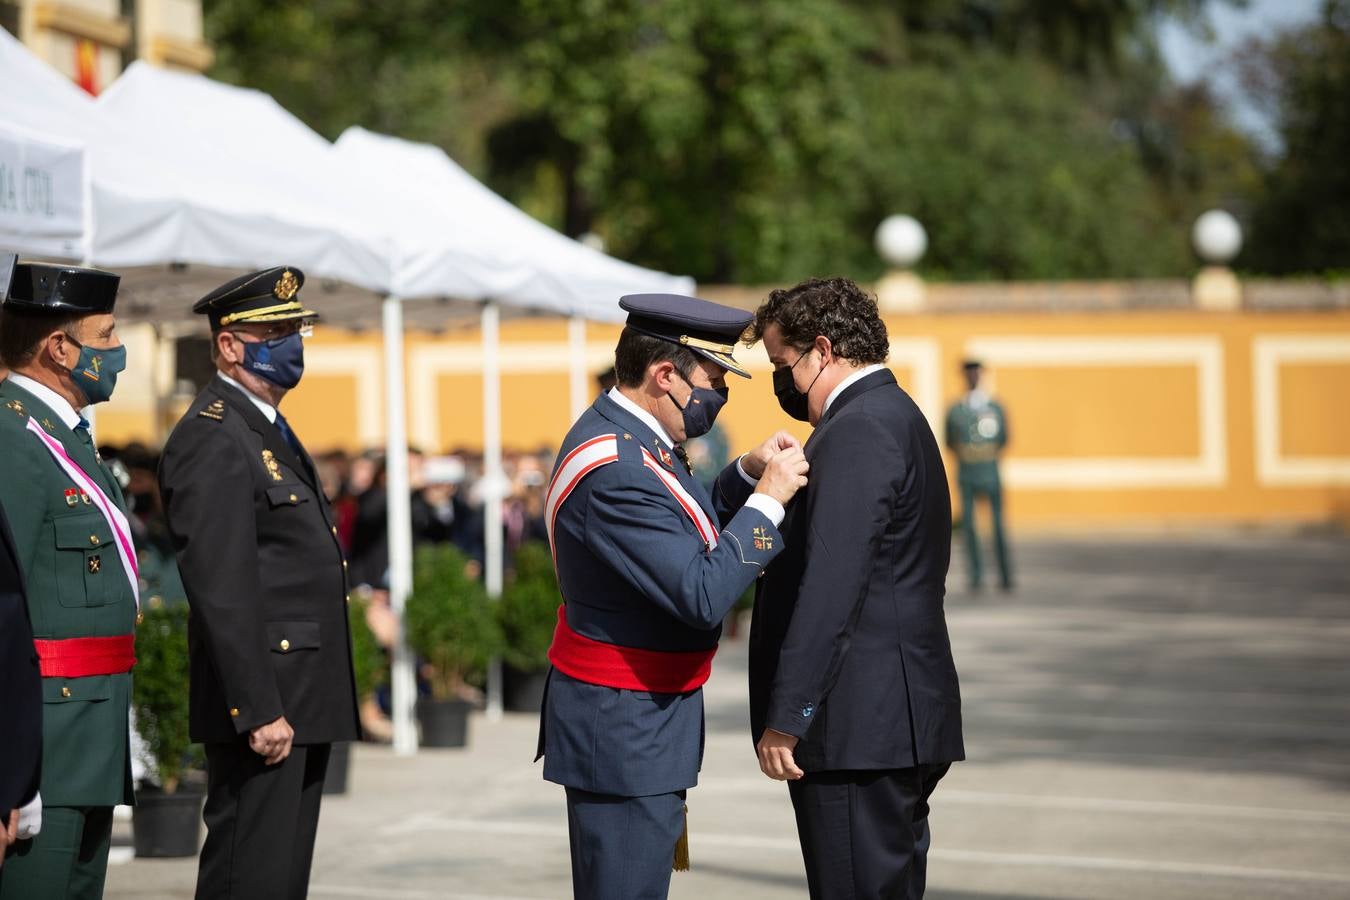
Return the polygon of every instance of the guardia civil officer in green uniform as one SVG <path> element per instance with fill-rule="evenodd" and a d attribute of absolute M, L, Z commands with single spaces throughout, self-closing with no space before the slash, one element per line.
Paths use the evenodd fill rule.
<path fill-rule="evenodd" d="M 948 411 L 946 423 L 946 445 L 958 459 L 958 482 L 962 503 L 962 524 L 967 550 L 969 582 L 972 589 L 979 590 L 983 585 L 983 570 L 975 514 L 977 499 L 987 499 L 991 515 L 995 550 L 1002 590 L 1013 589 L 1013 579 L 1004 524 L 999 459 L 1008 441 L 1007 419 L 1003 408 L 982 386 L 983 365 L 975 360 L 968 360 L 961 364 L 968 391 Z"/>
<path fill-rule="evenodd" d="M 333 518 L 308 453 L 278 408 L 302 377 L 306 328 L 316 316 L 298 298 L 305 276 L 295 267 L 278 266 L 236 278 L 199 300 L 193 310 L 209 318 L 216 375 L 199 394 L 165 444 L 158 473 L 164 507 L 189 605 L 190 735 L 207 746 L 208 790 L 204 816 L 208 830 L 198 872 L 196 898 L 304 898 L 307 893 L 323 783 L 332 742 L 356 740 L 359 732 L 346 609 L 346 569 Z"/>
<path fill-rule="evenodd" d="M 114 805 L 133 803 L 128 724 L 139 577 L 121 488 L 98 454 L 81 409 L 108 400 L 126 360 L 113 313 L 120 277 L 104 271 L 38 263 L 14 263 L 12 257 L 0 260 L 0 359 L 11 373 L 0 386 L 0 501 L 7 515 L 24 581 L 42 684 L 42 768 L 39 793 L 40 825 L 35 837 L 18 841 L 0 872 L 0 900 L 59 900 L 102 897 Z"/>

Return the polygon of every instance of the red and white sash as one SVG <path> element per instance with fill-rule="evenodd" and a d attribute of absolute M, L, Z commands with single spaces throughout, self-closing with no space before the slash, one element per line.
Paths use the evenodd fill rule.
<path fill-rule="evenodd" d="M 642 451 L 644 465 L 656 474 L 689 516 L 709 551 L 718 545 L 718 530 L 697 500 L 682 486 L 675 475 L 660 465 L 652 454 L 644 447 Z"/>
<path fill-rule="evenodd" d="M 585 476 L 599 467 L 617 461 L 619 457 L 617 437 L 614 433 L 595 437 L 582 443 L 565 457 L 551 480 L 546 494 L 545 519 L 550 546 L 556 562 L 556 548 L 554 534 L 557 514 L 563 503 Z M 646 448 L 642 448 L 644 465 L 658 477 L 690 518 L 708 550 L 715 548 L 718 542 L 718 530 L 699 503 L 679 482 L 678 478 L 660 465 Z"/>
<path fill-rule="evenodd" d="M 609 434 L 596 437 L 582 443 L 566 456 L 551 479 L 546 495 L 545 518 L 547 533 L 556 566 L 556 550 L 554 536 L 556 516 L 563 502 L 587 474 L 601 466 L 618 460 L 617 435 Z"/>
<path fill-rule="evenodd" d="M 47 433 L 31 416 L 27 423 L 27 429 L 36 435 L 71 480 L 90 497 L 93 504 L 105 518 L 114 536 L 114 543 L 139 609 L 139 583 L 138 566 L 129 523 L 120 509 L 66 452 L 62 444 Z"/>

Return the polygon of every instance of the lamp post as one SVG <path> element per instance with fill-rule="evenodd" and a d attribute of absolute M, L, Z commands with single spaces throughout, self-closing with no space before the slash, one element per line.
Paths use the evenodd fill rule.
<path fill-rule="evenodd" d="M 882 221 L 875 232 L 874 242 L 877 252 L 891 268 L 877 283 L 876 288 L 879 306 L 882 312 L 918 312 L 924 308 L 926 292 L 923 279 L 911 270 L 925 254 L 928 243 L 926 231 L 918 220 L 908 215 L 891 215 Z"/>
<path fill-rule="evenodd" d="M 1221 209 L 1212 209 L 1199 216 L 1193 226 L 1191 236 L 1193 246 L 1198 256 L 1206 263 L 1192 281 L 1192 301 L 1197 308 L 1209 310 L 1226 311 L 1238 309 L 1242 304 L 1242 288 L 1237 277 L 1228 265 L 1241 249 L 1243 237 L 1240 225 L 1230 213 Z"/>

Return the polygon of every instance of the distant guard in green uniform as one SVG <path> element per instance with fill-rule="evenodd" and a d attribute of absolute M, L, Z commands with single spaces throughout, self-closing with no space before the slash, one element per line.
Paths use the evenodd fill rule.
<path fill-rule="evenodd" d="M 22 262 L 0 257 L 0 358 L 11 373 L 0 386 L 0 499 L 10 523 L 25 582 L 43 693 L 43 758 L 40 784 L 41 826 L 35 837 L 17 843 L 0 871 L 0 900 L 61 900 L 102 897 L 114 806 L 133 803 L 128 726 L 139 581 L 122 490 L 98 454 L 81 408 L 108 400 L 126 358 L 112 315 L 120 277 L 100 270 Z"/>
<path fill-rule="evenodd" d="M 981 387 L 983 367 L 979 361 L 967 360 L 962 367 L 968 389 L 966 394 L 949 409 L 946 422 L 946 445 L 956 455 L 958 462 L 958 482 L 962 503 L 962 524 L 966 542 L 969 577 L 972 590 L 980 590 L 983 584 L 983 572 L 979 539 L 975 523 L 975 507 L 977 498 L 987 498 L 990 507 L 996 556 L 1003 590 L 1008 591 L 1014 587 L 1004 525 L 999 460 L 1008 440 L 1007 420 L 1003 408 Z"/>

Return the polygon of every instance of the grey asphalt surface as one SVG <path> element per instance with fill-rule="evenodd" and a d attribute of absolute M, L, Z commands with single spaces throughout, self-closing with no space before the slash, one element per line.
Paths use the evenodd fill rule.
<path fill-rule="evenodd" d="M 967 761 L 956 765 L 933 797 L 929 893 L 936 900 L 1004 898 L 1220 898 L 1350 897 L 1350 537 L 1322 534 L 1223 534 L 1143 539 L 1023 541 L 1015 545 L 1020 587 L 1015 594 L 965 592 L 960 560 L 954 558 L 947 614 L 964 696 Z M 401 758 L 373 744 L 355 748 L 350 793 L 325 799 L 310 896 L 466 900 L 537 900 L 570 896 L 566 827 L 561 788 L 543 783 L 533 757 L 535 718 L 515 713 L 494 724 L 476 717 L 470 748 Z M 786 788 L 759 775 L 746 731 L 745 641 L 724 640 L 707 693 L 708 739 L 702 782 L 689 796 L 693 871 L 673 876 L 672 898 L 799 898 L 807 894 Z M 140 900 L 192 897 L 196 860 L 137 860 L 115 847 L 106 896 Z M 118 842 L 129 842 L 126 823 L 118 823 Z"/>

